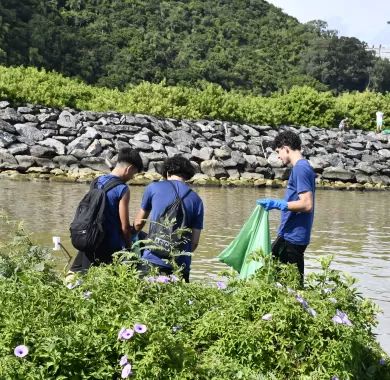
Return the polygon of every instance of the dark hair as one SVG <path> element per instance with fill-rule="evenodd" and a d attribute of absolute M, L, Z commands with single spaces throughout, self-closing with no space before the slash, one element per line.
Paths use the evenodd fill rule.
<path fill-rule="evenodd" d="M 275 138 L 272 145 L 272 149 L 274 150 L 284 147 L 282 146 L 287 146 L 293 150 L 301 150 L 301 142 L 300 138 L 297 134 L 292 131 L 288 130 L 281 132 L 275 137 Z"/>
<path fill-rule="evenodd" d="M 165 159 L 162 170 L 162 174 L 165 179 L 167 176 L 176 175 L 184 179 L 184 180 L 188 180 L 194 176 L 195 170 L 190 161 L 186 158 L 179 155 L 176 155 L 172 157 Z"/>
<path fill-rule="evenodd" d="M 117 162 L 120 164 L 122 163 L 134 165 L 137 169 L 139 173 L 143 171 L 143 165 L 142 160 L 138 151 L 134 149 L 128 148 L 121 148 L 118 154 L 118 158 Z"/>

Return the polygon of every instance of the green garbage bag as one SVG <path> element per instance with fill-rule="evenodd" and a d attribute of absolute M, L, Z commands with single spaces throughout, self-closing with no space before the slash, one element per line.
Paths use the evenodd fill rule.
<path fill-rule="evenodd" d="M 260 248 L 265 254 L 270 254 L 271 248 L 268 213 L 262 206 L 256 206 L 256 207 L 249 218 L 244 225 L 235 239 L 219 254 L 218 259 L 222 262 L 234 268 L 240 274 L 240 278 L 244 279 L 250 277 L 258 269 L 262 267 L 263 263 L 261 259 L 251 260 L 250 257 L 251 253 Z"/>

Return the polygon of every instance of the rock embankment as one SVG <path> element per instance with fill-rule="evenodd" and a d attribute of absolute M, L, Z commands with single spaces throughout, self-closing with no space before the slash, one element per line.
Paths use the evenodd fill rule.
<path fill-rule="evenodd" d="M 288 178 L 289 169 L 284 166 L 270 147 L 277 130 L 269 126 L 241 124 L 229 122 L 201 120 L 197 121 L 166 119 L 143 115 L 122 114 L 110 112 L 104 113 L 66 109 L 60 110 L 34 105 L 12 108 L 6 100 L 0 103 L 0 171 L 2 176 L 37 178 L 56 180 L 88 180 L 98 172 L 106 172 L 115 163 L 117 151 L 124 146 L 139 149 L 147 173 L 134 181 L 142 183 L 142 178 L 151 179 L 157 177 L 164 158 L 180 154 L 190 159 L 199 172 L 192 181 L 199 184 L 262 185 L 278 186 Z M 299 133 L 303 143 L 303 153 L 318 174 L 318 185 L 325 187 L 390 189 L 390 137 L 359 130 L 340 132 L 335 129 L 326 129 L 315 127 L 280 127 L 290 128 Z"/>

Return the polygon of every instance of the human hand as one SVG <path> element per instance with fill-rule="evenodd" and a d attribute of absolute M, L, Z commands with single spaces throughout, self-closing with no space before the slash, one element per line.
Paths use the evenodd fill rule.
<path fill-rule="evenodd" d="M 273 209 L 278 209 L 282 211 L 287 211 L 288 209 L 288 205 L 286 201 L 282 199 L 274 199 L 267 198 L 263 199 L 257 199 L 256 204 L 261 206 L 267 211 L 269 211 Z"/>

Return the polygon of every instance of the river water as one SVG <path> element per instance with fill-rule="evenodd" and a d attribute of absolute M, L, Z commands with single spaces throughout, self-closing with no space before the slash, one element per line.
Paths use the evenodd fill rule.
<path fill-rule="evenodd" d="M 364 296 L 371 298 L 381 307 L 383 313 L 379 314 L 378 339 L 384 349 L 390 354 L 390 192 L 346 192 L 329 190 L 316 192 L 316 212 L 311 244 L 306 251 L 306 272 L 321 269 L 316 257 L 329 254 L 335 254 L 333 267 L 350 273 L 359 280 L 357 286 Z M 23 220 L 27 230 L 31 232 L 34 240 L 47 247 L 52 247 L 51 238 L 55 235 L 60 236 L 65 247 L 74 255 L 69 239 L 68 228 L 78 202 L 87 190 L 88 185 L 80 184 L 37 182 L 18 182 L 0 178 L 0 207 L 14 219 Z M 255 199 L 265 197 L 281 197 L 284 189 L 224 188 L 211 188 L 202 187 L 195 189 L 205 202 L 205 227 L 199 247 L 194 256 L 191 278 L 199 280 L 205 277 L 207 273 L 216 273 L 225 266 L 216 260 L 217 254 L 229 243 L 239 230 L 255 205 Z M 131 189 L 131 219 L 140 204 L 143 188 L 134 186 Z M 271 235 L 274 239 L 279 220 L 279 212 L 273 210 L 270 214 Z M 67 260 L 56 251 L 59 266 L 65 264 Z M 7 232 L 2 224 L 0 231 L 0 239 L 5 237 Z"/>

